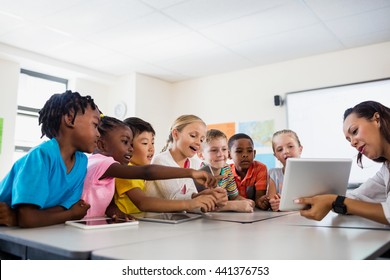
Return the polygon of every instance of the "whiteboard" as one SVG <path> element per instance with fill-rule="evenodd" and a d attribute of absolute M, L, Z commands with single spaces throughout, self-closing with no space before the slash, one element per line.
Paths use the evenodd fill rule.
<path fill-rule="evenodd" d="M 349 183 L 362 183 L 375 174 L 379 169 L 382 164 L 374 162 L 363 156 L 363 170 L 356 165 L 357 152 L 345 138 L 342 128 L 344 111 L 348 108 L 352 107 L 361 102 L 369 100 L 377 101 L 390 108 L 390 79 L 379 80 L 324 88 L 314 89 L 304 91 L 287 93 L 286 97 L 287 119 L 288 127 L 297 133 L 303 147 L 302 157 L 321 158 L 352 158 L 353 161 Z"/>

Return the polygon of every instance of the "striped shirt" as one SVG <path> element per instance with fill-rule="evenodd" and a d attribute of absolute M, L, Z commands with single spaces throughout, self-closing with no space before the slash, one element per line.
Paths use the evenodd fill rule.
<path fill-rule="evenodd" d="M 222 188 L 226 189 L 229 200 L 231 200 L 235 199 L 238 195 L 239 194 L 232 170 L 230 166 L 229 165 L 225 165 L 221 170 L 220 175 L 222 175 L 225 177 L 218 181 L 218 186 Z"/>
<path fill-rule="evenodd" d="M 227 191 L 228 199 L 231 200 L 235 200 L 238 195 L 239 194 L 232 170 L 230 166 L 231 165 L 226 164 L 225 166 L 221 168 L 219 175 L 223 175 L 225 177 L 218 181 L 218 186 L 225 189 Z M 201 170 L 211 173 L 211 167 L 203 162 L 201 164 Z M 199 192 L 205 189 L 205 187 L 201 185 L 197 184 L 196 183 Z"/>

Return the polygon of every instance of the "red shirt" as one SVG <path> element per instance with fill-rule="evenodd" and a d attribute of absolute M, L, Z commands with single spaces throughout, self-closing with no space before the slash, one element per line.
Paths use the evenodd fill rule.
<path fill-rule="evenodd" d="M 257 161 L 253 161 L 247 172 L 245 177 L 241 178 L 237 173 L 234 164 L 230 164 L 235 180 L 239 193 L 243 197 L 247 198 L 246 191 L 248 186 L 254 186 L 257 191 L 266 191 L 267 187 L 267 166 L 262 163 Z"/>

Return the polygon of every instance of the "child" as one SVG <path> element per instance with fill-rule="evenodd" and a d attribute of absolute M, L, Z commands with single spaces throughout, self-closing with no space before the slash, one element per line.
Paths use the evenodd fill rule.
<path fill-rule="evenodd" d="M 267 195 L 269 197 L 269 201 L 272 211 L 279 211 L 280 195 L 282 188 L 285 169 L 287 158 L 300 158 L 303 148 L 297 135 L 294 131 L 286 129 L 285 130 L 281 130 L 274 133 L 272 139 L 272 147 L 274 152 L 274 156 L 280 161 L 283 166 L 282 168 L 271 168 L 269 171 L 269 175 Z"/>
<path fill-rule="evenodd" d="M 198 117 L 194 115 L 182 115 L 176 119 L 170 131 L 168 142 L 162 153 L 155 156 L 152 163 L 178 167 L 191 168 L 200 168 L 200 163 L 194 156 L 200 151 L 202 142 L 204 141 L 207 129 L 205 123 Z M 207 189 L 198 193 L 193 180 L 188 178 L 186 179 L 147 181 L 145 187 L 145 191 L 148 196 L 158 197 L 168 199 L 190 199 L 205 194 L 212 194 L 217 198 L 218 207 L 225 206 L 228 199 L 225 190 L 221 188 Z"/>
<path fill-rule="evenodd" d="M 383 164 L 381 168 L 374 177 L 369 179 L 359 187 L 348 193 L 347 197 L 328 194 L 318 195 L 313 197 L 297 199 L 296 203 L 311 205 L 300 212 L 302 216 L 312 219 L 320 220 L 327 215 L 329 211 L 333 209 L 336 213 L 356 215 L 384 224 L 390 224 L 390 195 L 389 180 L 390 174 L 389 170 L 390 162 L 390 109 L 380 103 L 373 101 L 366 101 L 356 105 L 355 107 L 347 109 L 344 114 L 343 132 L 347 140 L 358 152 L 358 165 L 361 166 L 361 161 L 362 155 L 377 162 L 382 162 Z"/>
<path fill-rule="evenodd" d="M 0 201 L 12 207 L 15 215 L 11 222 L 6 225 L 18 225 L 22 227 L 35 227 L 46 226 L 65 222 L 67 220 L 83 218 L 87 212 L 89 205 L 80 199 L 87 167 L 87 158 L 84 153 L 92 153 L 96 146 L 96 141 L 100 135 L 97 129 L 100 117 L 99 110 L 90 96 L 81 97 L 78 92 L 66 91 L 65 93 L 52 95 L 39 112 L 39 124 L 41 124 L 42 136 L 46 135 L 50 140 L 43 143 L 34 148 L 26 155 L 15 162 L 11 170 L 0 183 Z"/>
<path fill-rule="evenodd" d="M 228 198 L 229 200 L 226 206 L 218 210 L 221 211 L 253 212 L 254 205 L 254 201 L 250 199 L 246 199 L 239 195 L 233 174 L 230 166 L 226 162 L 228 158 L 228 152 L 227 137 L 222 131 L 215 129 L 207 130 L 206 138 L 202 145 L 202 149 L 198 154 L 199 158 L 203 160 L 206 165 L 205 167 L 209 169 L 212 174 L 221 175 L 225 178 L 219 180 L 218 185 L 219 186 L 227 190 Z M 207 169 L 201 168 L 205 170 Z"/>
<path fill-rule="evenodd" d="M 213 210 L 215 206 L 215 198 L 211 195 L 205 195 L 199 196 L 193 199 L 185 200 L 171 200 L 154 197 L 149 197 L 144 194 L 145 181 L 138 179 L 123 179 L 115 178 L 115 193 L 114 197 L 116 203 L 112 203 L 105 213 L 109 216 L 115 216 L 120 217 L 124 214 L 131 214 L 138 213 L 142 211 L 157 212 L 165 212 L 188 211 L 201 208 L 204 212 Z M 149 165 L 154 155 L 154 140 L 155 132 L 150 123 L 135 117 L 124 119 L 124 123 L 130 127 L 134 135 L 133 142 L 133 152 L 129 165 L 134 166 L 140 166 Z"/>
<path fill-rule="evenodd" d="M 117 119 L 107 116 L 103 116 L 98 127 L 100 136 L 97 142 L 97 152 L 89 157 L 88 162 L 88 170 L 84 185 L 84 190 L 81 197 L 91 205 L 86 217 L 104 216 L 107 208 L 113 198 L 115 189 L 115 178 L 153 180 L 158 179 L 187 178 L 187 177 L 195 179 L 201 184 L 208 186 L 212 186 L 216 185 L 216 179 L 206 172 L 189 169 L 152 165 L 138 166 L 130 166 L 128 165 L 132 156 L 133 150 L 132 146 L 133 134 L 130 128 L 123 122 Z"/>
<path fill-rule="evenodd" d="M 255 160 L 254 160 L 256 152 L 251 137 L 243 133 L 239 133 L 230 137 L 228 142 L 229 158 L 233 160 L 231 166 L 240 195 L 245 198 L 249 198 L 255 201 L 256 206 L 261 209 L 266 210 L 270 207 L 268 199 L 266 195 L 267 179 L 267 166 Z"/>

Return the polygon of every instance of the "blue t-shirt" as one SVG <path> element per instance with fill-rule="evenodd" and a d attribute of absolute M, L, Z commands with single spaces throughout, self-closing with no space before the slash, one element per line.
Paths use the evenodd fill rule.
<path fill-rule="evenodd" d="M 81 198 L 82 191 L 87 169 L 87 158 L 85 154 L 81 152 L 75 152 L 75 163 L 71 171 L 68 173 L 60 152 L 58 141 L 54 138 L 41 144 L 34 148 L 26 155 L 15 162 L 11 170 L 0 183 L 0 201 L 4 202 L 13 207 L 19 204 L 31 204 L 36 205 L 43 209 L 58 206 L 62 206 L 68 209 Z"/>

